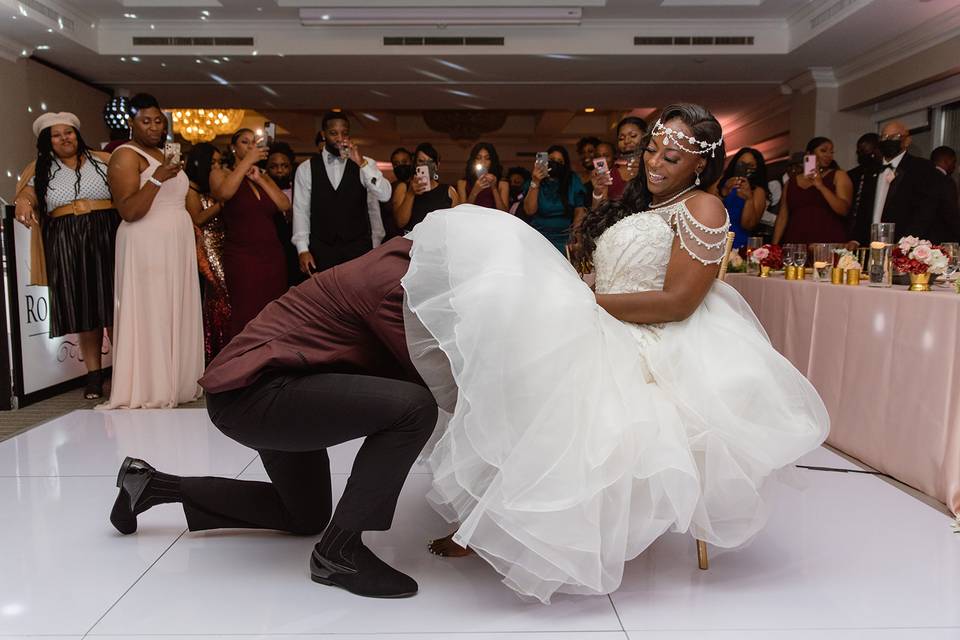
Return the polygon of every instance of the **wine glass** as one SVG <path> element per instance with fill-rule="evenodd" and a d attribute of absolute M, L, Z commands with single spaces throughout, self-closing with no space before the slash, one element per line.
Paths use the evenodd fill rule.
<path fill-rule="evenodd" d="M 793 253 L 794 257 L 793 262 L 797 269 L 798 275 L 798 279 L 803 279 L 805 266 L 807 261 L 807 244 L 795 244 Z"/>
<path fill-rule="evenodd" d="M 960 243 L 953 242 L 941 243 L 942 250 L 948 259 L 946 268 L 944 272 L 942 280 L 944 284 L 955 279 L 956 274 L 960 271 Z"/>

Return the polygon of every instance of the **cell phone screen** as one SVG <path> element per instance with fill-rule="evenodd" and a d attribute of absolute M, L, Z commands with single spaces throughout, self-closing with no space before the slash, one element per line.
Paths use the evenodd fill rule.
<path fill-rule="evenodd" d="M 425 165 L 418 165 L 416 168 L 416 176 L 418 181 L 425 186 L 429 186 L 430 182 L 430 168 Z"/>
<path fill-rule="evenodd" d="M 601 174 L 609 173 L 609 167 L 608 167 L 606 158 L 602 157 L 598 157 L 593 160 L 594 166 L 597 172 Z"/>
<path fill-rule="evenodd" d="M 816 156 L 812 155 L 804 155 L 804 161 L 803 170 L 805 175 L 809 176 L 813 175 L 816 171 Z"/>

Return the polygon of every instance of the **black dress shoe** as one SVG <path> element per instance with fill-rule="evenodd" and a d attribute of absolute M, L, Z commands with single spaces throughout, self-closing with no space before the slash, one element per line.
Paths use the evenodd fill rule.
<path fill-rule="evenodd" d="M 119 491 L 110 515 L 110 521 L 121 534 L 133 534 L 137 529 L 137 519 L 135 510 L 139 499 L 156 471 L 151 465 L 142 460 L 126 457 L 123 462 L 118 473 L 117 484 Z"/>
<path fill-rule="evenodd" d="M 376 556 L 365 546 L 361 544 L 354 549 L 351 565 L 325 557 L 315 547 L 310 560 L 311 579 L 318 583 L 338 587 L 360 596 L 376 598 L 402 598 L 414 596 L 418 590 L 418 585 L 413 579 L 391 567 Z"/>
<path fill-rule="evenodd" d="M 89 400 L 94 399 L 100 399 L 103 395 L 103 370 L 98 370 L 87 373 L 86 384 L 84 392 L 84 398 Z"/>

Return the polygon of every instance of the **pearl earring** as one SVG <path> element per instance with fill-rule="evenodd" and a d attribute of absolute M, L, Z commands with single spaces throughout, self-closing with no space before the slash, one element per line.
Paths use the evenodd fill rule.
<path fill-rule="evenodd" d="M 700 174 L 699 171 L 696 175 L 695 183 L 695 186 L 700 186 L 701 184 Z"/>

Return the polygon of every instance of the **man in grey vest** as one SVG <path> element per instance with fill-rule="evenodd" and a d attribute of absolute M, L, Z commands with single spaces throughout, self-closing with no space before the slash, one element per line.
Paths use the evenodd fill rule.
<path fill-rule="evenodd" d="M 298 251 L 300 268 L 305 274 L 328 269 L 358 257 L 380 244 L 385 235 L 380 213 L 380 202 L 389 202 L 392 192 L 390 182 L 384 178 L 373 159 L 362 156 L 357 146 L 350 140 L 350 122 L 342 112 L 328 112 L 323 116 L 321 129 L 316 138 L 319 153 L 299 166 L 296 173 L 292 241 Z"/>

